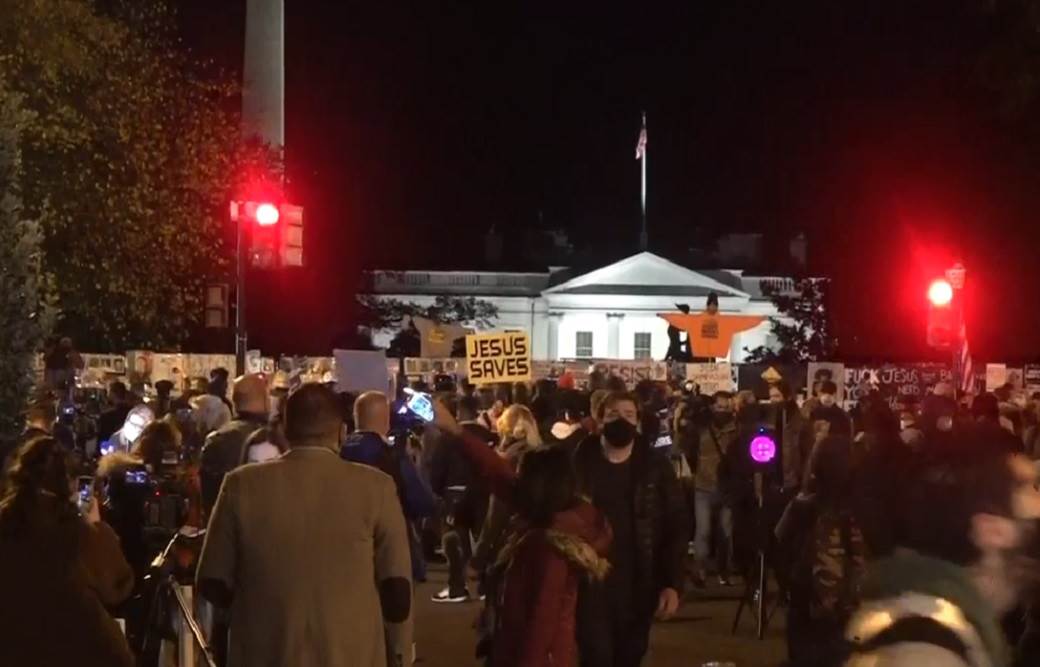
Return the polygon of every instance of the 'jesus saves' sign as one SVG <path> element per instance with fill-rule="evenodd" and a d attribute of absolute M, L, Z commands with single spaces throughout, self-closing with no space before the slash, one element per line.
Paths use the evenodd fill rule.
<path fill-rule="evenodd" d="M 528 334 L 521 332 L 502 333 L 470 335 L 466 337 L 467 373 L 469 382 L 477 385 L 490 383 L 526 381 L 531 380 L 531 358 Z"/>

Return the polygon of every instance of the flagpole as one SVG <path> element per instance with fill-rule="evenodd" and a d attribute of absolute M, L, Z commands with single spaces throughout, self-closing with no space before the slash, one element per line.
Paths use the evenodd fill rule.
<path fill-rule="evenodd" d="M 642 152 L 641 163 L 641 213 L 642 223 L 640 239 L 640 246 L 642 251 L 648 250 L 648 239 L 646 209 L 647 179 L 647 148 L 644 141 Z M 646 127 L 646 112 L 642 112 L 642 131 L 645 137 Z"/>

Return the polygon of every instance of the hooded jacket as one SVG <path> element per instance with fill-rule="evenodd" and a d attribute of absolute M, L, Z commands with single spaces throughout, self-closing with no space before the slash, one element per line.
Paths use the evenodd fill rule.
<path fill-rule="evenodd" d="M 577 664 L 576 615 L 579 582 L 583 578 L 602 580 L 610 568 L 605 556 L 612 538 L 610 528 L 602 514 L 588 502 L 582 501 L 570 509 L 556 514 L 548 527 L 537 527 L 518 523 L 498 556 L 498 564 L 506 569 L 498 603 L 500 610 L 494 634 L 493 667 L 557 667 Z M 508 507 L 514 503 L 516 473 L 513 465 L 470 434 L 464 433 L 461 438 L 463 450 L 481 476 L 486 478 L 496 499 Z"/>
<path fill-rule="evenodd" d="M 846 638 L 860 648 L 846 663 L 846 667 L 915 667 L 919 665 L 934 667 L 1001 667 L 1007 664 L 1007 651 L 996 613 L 978 591 L 963 567 L 908 550 L 898 550 L 894 556 L 877 562 L 869 571 L 861 589 L 863 604 L 847 625 Z M 909 619 L 913 622 L 922 617 L 939 624 L 939 629 L 962 645 L 963 656 L 939 643 L 919 641 L 902 641 L 870 647 L 882 633 Z"/>

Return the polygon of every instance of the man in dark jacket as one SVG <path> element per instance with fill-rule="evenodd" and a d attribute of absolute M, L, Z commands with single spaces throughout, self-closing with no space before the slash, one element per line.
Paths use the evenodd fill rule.
<path fill-rule="evenodd" d="M 207 517 L 214 505 L 225 475 L 241 465 L 244 446 L 251 435 L 268 424 L 269 400 L 266 381 L 261 374 L 249 374 L 236 379 L 233 390 L 235 419 L 209 436 L 201 454 L 200 478 L 203 506 Z"/>
<path fill-rule="evenodd" d="M 650 627 L 655 614 L 660 618 L 672 617 L 679 605 L 689 533 L 687 511 L 680 487 L 671 464 L 665 456 L 652 450 L 636 429 L 639 419 L 637 399 L 629 393 L 618 392 L 609 394 L 599 407 L 602 434 L 588 437 L 575 451 L 575 466 L 579 488 L 609 520 L 615 534 L 610 556 L 611 570 L 605 582 L 588 584 L 582 592 L 579 604 L 579 643 L 582 665 L 593 667 L 634 667 L 640 664 L 648 646 Z"/>
<path fill-rule="evenodd" d="M 489 503 L 489 492 L 486 483 L 475 476 L 472 466 L 450 434 L 444 433 L 436 441 L 429 460 L 430 481 L 433 492 L 442 502 L 444 520 L 448 527 L 441 539 L 449 571 L 448 587 L 433 596 L 434 602 L 465 602 L 470 598 L 465 579 L 466 566 L 472 555 L 472 545 L 483 526 Z M 457 402 L 456 417 L 462 430 L 493 447 L 498 440 L 493 433 L 477 421 L 481 409 L 475 396 L 464 396 Z"/>
<path fill-rule="evenodd" d="M 114 381 L 108 387 L 108 397 L 111 407 L 100 415 L 98 421 L 98 444 L 108 441 L 114 433 L 123 427 L 134 401 L 125 384 L 119 381 Z"/>

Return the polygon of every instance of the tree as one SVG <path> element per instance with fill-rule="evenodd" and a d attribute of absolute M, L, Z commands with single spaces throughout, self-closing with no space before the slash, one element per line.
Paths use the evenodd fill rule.
<path fill-rule="evenodd" d="M 838 342 L 831 334 L 826 306 L 828 280 L 817 278 L 803 278 L 796 281 L 793 289 L 787 292 L 774 284 L 762 282 L 762 291 L 773 303 L 781 316 L 769 318 L 777 343 L 775 347 L 763 346 L 748 351 L 747 361 L 753 363 L 799 363 L 829 359 L 835 354 Z"/>
<path fill-rule="evenodd" d="M 62 314 L 57 327 L 84 348 L 109 351 L 131 348 L 173 349 L 185 340 L 202 319 L 205 285 L 226 280 L 229 256 L 226 231 L 227 203 L 248 181 L 278 171 L 277 156 L 267 146 L 242 143 L 236 112 L 238 85 L 190 58 L 176 46 L 173 16 L 163 0 L 91 0 L 9 0 L 0 34 L 0 63 L 34 115 L 20 136 L 24 159 L 20 179 L 26 213 L 39 221 L 44 237 L 44 267 L 55 277 Z"/>
<path fill-rule="evenodd" d="M 31 116 L 21 108 L 19 96 L 10 92 L 0 76 L 0 443 L 10 443 L 17 437 L 23 422 L 22 415 L 34 382 L 33 358 L 41 348 L 52 323 L 54 311 L 48 300 L 48 282 L 42 268 L 42 235 L 36 222 L 25 217 L 19 194 L 18 173 L 20 166 L 19 133 L 31 120 Z"/>
<path fill-rule="evenodd" d="M 491 328 L 498 316 L 498 308 L 491 302 L 473 297 L 437 296 L 431 306 L 422 306 L 413 302 L 406 302 L 396 299 L 383 299 L 370 295 L 360 295 L 356 298 L 361 307 L 359 318 L 361 325 L 376 330 L 396 329 L 402 326 L 407 318 L 420 317 L 432 320 L 440 324 L 461 324 L 484 329 Z"/>

